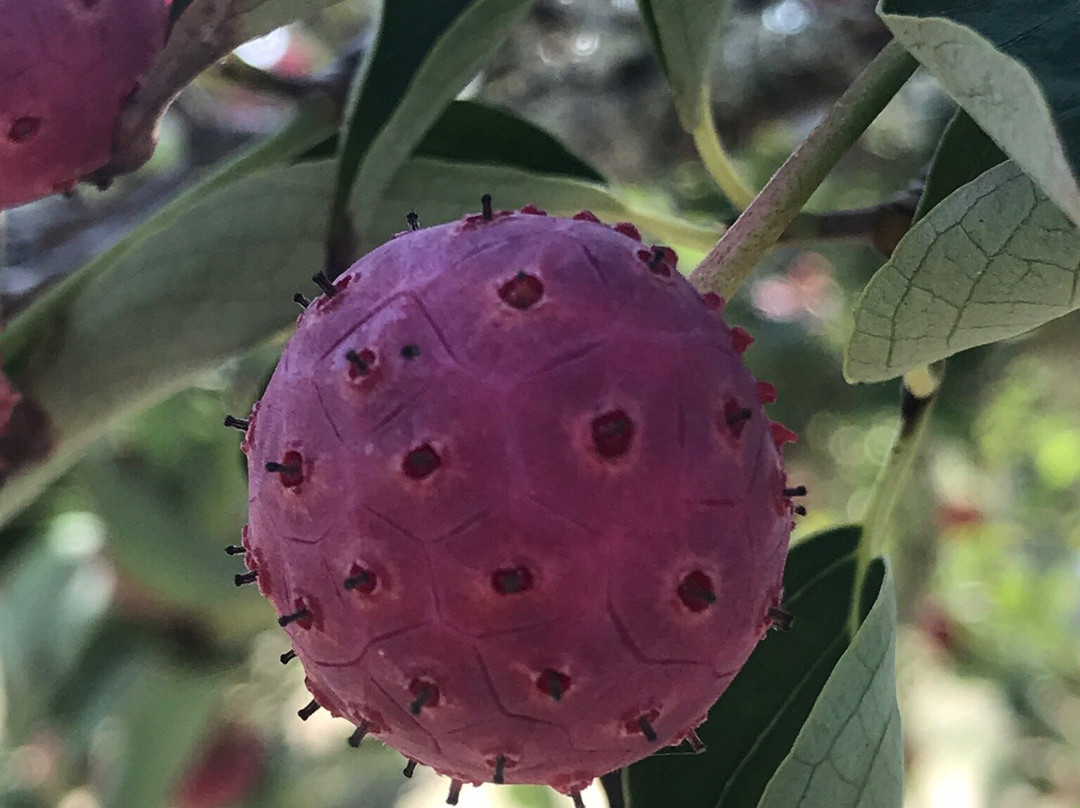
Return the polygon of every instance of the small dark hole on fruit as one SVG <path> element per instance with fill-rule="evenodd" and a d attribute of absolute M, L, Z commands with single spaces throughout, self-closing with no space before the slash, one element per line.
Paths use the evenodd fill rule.
<path fill-rule="evenodd" d="M 618 409 L 602 414 L 593 420 L 591 426 L 593 444 L 598 454 L 607 459 L 613 459 L 623 456 L 629 450 L 635 431 L 633 422 L 624 410 Z"/>
<path fill-rule="evenodd" d="M 533 577 L 531 571 L 526 567 L 520 566 L 515 568 L 507 568 L 498 570 L 492 574 L 492 586 L 495 591 L 502 595 L 523 593 L 533 587 Z"/>
<path fill-rule="evenodd" d="M 421 351 L 419 346 L 415 344 L 406 344 L 401 350 L 401 356 L 407 360 L 412 360 L 420 356 Z"/>
<path fill-rule="evenodd" d="M 349 364 L 349 375 L 350 379 L 354 379 L 366 377 L 371 373 L 376 361 L 376 355 L 371 349 L 364 349 L 358 352 L 353 350 L 346 351 L 345 357 Z"/>
<path fill-rule="evenodd" d="M 412 479 L 422 479 L 427 477 L 440 467 L 442 461 L 440 456 L 430 444 L 426 443 L 409 451 L 403 462 L 403 472 Z"/>
<path fill-rule="evenodd" d="M 715 588 L 710 577 L 700 570 L 695 570 L 686 576 L 680 584 L 677 590 L 677 594 L 686 608 L 693 612 L 700 613 L 709 608 L 717 599 Z"/>
<path fill-rule="evenodd" d="M 365 595 L 370 594 L 375 590 L 378 581 L 375 572 L 358 564 L 353 564 L 350 568 L 348 577 L 344 580 L 344 587 L 349 590 Z"/>
<path fill-rule="evenodd" d="M 507 305 L 519 310 L 526 310 L 533 306 L 543 297 L 544 287 L 539 278 L 524 272 L 519 272 L 514 277 L 499 288 L 498 295 Z"/>
<path fill-rule="evenodd" d="M 31 138 L 39 131 L 41 123 L 41 118 L 30 116 L 25 116 L 17 119 L 12 123 L 7 136 L 9 141 L 15 143 L 21 143 L 25 142 Z"/>
<path fill-rule="evenodd" d="M 562 697 L 569 689 L 571 685 L 571 680 L 569 676 L 559 671 L 550 668 L 542 671 L 536 679 L 536 686 L 543 693 L 555 701 L 559 701 Z"/>

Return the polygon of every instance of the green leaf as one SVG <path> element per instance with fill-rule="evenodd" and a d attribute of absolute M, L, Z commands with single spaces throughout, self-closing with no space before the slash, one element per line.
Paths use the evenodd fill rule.
<path fill-rule="evenodd" d="M 900 808 L 903 800 L 903 745 L 900 716 L 896 698 L 895 643 L 897 618 L 893 578 L 886 562 L 878 559 L 869 569 L 867 589 L 878 594 L 854 639 L 835 666 L 791 750 L 767 786 L 758 808 Z"/>
<path fill-rule="evenodd" d="M 527 0 L 385 0 L 376 44 L 366 61 L 355 98 L 344 123 L 339 173 L 334 198 L 334 224 L 349 206 L 359 213 L 360 230 L 367 224 L 376 205 L 396 173 L 446 107 L 483 66 L 493 51 L 502 43 L 510 27 L 522 17 L 531 3 Z"/>
<path fill-rule="evenodd" d="M 279 27 L 298 19 L 311 16 L 342 0 L 241 0 L 232 4 L 240 8 L 232 12 L 235 17 L 235 23 L 238 27 L 238 35 L 236 41 L 242 42 L 265 34 Z"/>
<path fill-rule="evenodd" d="M 1079 0 L 1002 0 L 992 3 L 977 3 L 964 0 L 881 0 L 878 11 L 891 31 L 1012 159 L 1016 161 L 1073 220 L 1080 225 L 1080 186 L 1076 180 L 1080 163 L 1080 84 L 1076 80 L 1075 55 L 1080 45 L 1080 26 L 1076 25 L 1080 6 Z"/>
<path fill-rule="evenodd" d="M 768 635 L 711 711 L 699 734 L 709 750 L 701 756 L 654 756 L 630 767 L 628 780 L 633 808 L 742 808 L 758 804 L 778 767 L 804 739 L 807 723 L 836 689 L 828 684 L 847 647 L 847 621 L 855 568 L 854 555 L 861 531 L 855 526 L 819 533 L 792 548 L 784 574 L 785 606 L 796 616 L 792 631 Z M 837 748 L 837 763 L 847 771 L 856 765 L 863 749 Z M 871 705 L 882 711 L 895 708 L 894 702 Z M 823 808 L 847 808 L 847 803 L 822 803 Z M 867 592 L 877 592 L 871 580 Z"/>
<path fill-rule="evenodd" d="M 1007 157 L 963 108 L 957 110 L 944 132 L 936 150 L 927 179 L 912 221 L 917 222 L 938 204 L 956 190 L 979 177 L 984 172 L 1005 161 Z"/>
<path fill-rule="evenodd" d="M 844 372 L 850 381 L 869 382 L 887 379 L 970 348 L 1019 335 L 1077 308 L 1077 280 L 1080 275 L 1080 237 L 1075 226 L 1015 163 L 1007 161 L 947 197 L 909 231 L 886 264 L 878 271 L 864 290 L 856 307 L 854 333 L 847 350 Z"/>
<path fill-rule="evenodd" d="M 698 127 L 703 111 L 709 108 L 702 103 L 703 90 L 707 85 L 710 59 L 718 40 L 719 26 L 728 5 L 727 0 L 639 0 L 639 5 L 659 59 L 671 86 L 680 119 L 685 130 L 692 133 Z"/>

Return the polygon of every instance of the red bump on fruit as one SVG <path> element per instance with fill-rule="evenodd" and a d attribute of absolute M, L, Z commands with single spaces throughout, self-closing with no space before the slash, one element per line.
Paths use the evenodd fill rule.
<path fill-rule="evenodd" d="M 754 341 L 753 337 L 743 328 L 737 326 L 732 328 L 732 346 L 737 353 L 742 354 L 751 346 Z"/>
<path fill-rule="evenodd" d="M 639 242 L 642 240 L 639 230 L 632 223 L 626 222 L 620 222 L 611 227 L 614 231 Z"/>
<path fill-rule="evenodd" d="M 572 219 L 576 221 L 586 221 L 594 223 L 600 223 L 600 219 L 589 210 L 583 210 L 573 215 Z"/>
<path fill-rule="evenodd" d="M 764 405 L 775 403 L 777 399 L 777 391 L 774 385 L 768 382 L 762 381 L 757 381 L 756 386 L 759 402 Z"/>
<path fill-rule="evenodd" d="M 740 669 L 760 640 L 768 606 L 778 597 L 793 513 L 782 492 L 785 469 L 762 405 L 768 394 L 745 366 L 714 294 L 701 297 L 676 269 L 670 247 L 644 248 L 633 226 L 598 227 L 591 213 L 573 218 L 492 213 L 420 230 L 381 246 L 345 272 L 350 292 L 317 317 L 302 317 L 261 400 L 257 440 L 248 440 L 250 524 L 243 543 L 278 616 L 306 673 L 319 689 L 316 699 L 358 725 L 354 740 L 373 733 L 407 757 L 460 782 L 542 783 L 574 795 L 594 779 L 687 737 L 731 681 L 714 673 Z M 302 453 L 303 485 L 286 488 L 290 450 Z"/>
<path fill-rule="evenodd" d="M 721 311 L 724 305 L 724 298 L 715 292 L 706 292 L 701 298 L 706 307 L 717 312 Z"/>
<path fill-rule="evenodd" d="M 798 437 L 796 433 L 780 423 L 774 422 L 770 424 L 770 431 L 773 442 L 778 448 L 787 443 L 795 443 Z"/>
<path fill-rule="evenodd" d="M 534 204 L 528 204 L 520 209 L 520 213 L 531 215 L 547 216 L 547 212 Z"/>

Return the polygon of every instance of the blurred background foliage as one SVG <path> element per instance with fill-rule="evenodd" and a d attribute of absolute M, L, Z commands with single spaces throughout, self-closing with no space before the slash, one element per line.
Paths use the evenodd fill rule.
<path fill-rule="evenodd" d="M 445 785 L 428 772 L 404 781 L 400 755 L 369 740 L 357 751 L 344 744 L 350 727 L 318 713 L 304 723 L 294 713 L 308 701 L 298 668 L 278 664 L 287 644 L 267 603 L 231 582 L 241 565 L 221 549 L 238 541 L 247 506 L 238 433 L 220 427 L 224 412 L 246 413 L 273 368 L 280 342 L 238 359 L 111 434 L 31 508 L 5 528 L 0 547 L 0 807 L 181 808 L 432 805 L 442 802 Z M 1080 805 L 1080 364 L 1073 348 L 1080 322 L 1073 314 L 1022 340 L 968 352 L 952 361 L 921 468 L 896 520 L 900 619 L 900 682 L 909 769 L 910 808 L 1054 808 Z M 631 194 L 661 200 L 689 216 L 733 218 L 683 133 L 633 0 L 541 0 L 464 95 L 512 109 L 551 132 Z M 748 358 L 752 370 L 781 391 L 772 413 L 802 435 L 789 455 L 791 480 L 809 485 L 808 508 L 795 536 L 858 518 L 895 432 L 898 391 L 892 384 L 850 388 L 839 365 L 855 295 L 883 259 L 867 245 L 775 250 L 727 311 L 758 339 Z M 715 59 L 714 111 L 720 132 L 750 184 L 759 187 L 888 36 L 867 0 L 738 0 L 729 16 Z M 222 158 L 286 122 L 290 103 L 211 71 L 184 92 L 166 117 L 160 146 L 151 163 L 110 190 L 49 199 L 11 211 L 5 221 L 0 313 L 7 318 L 33 295 L 98 252 Z M 820 210 L 874 205 L 902 190 L 924 170 L 952 106 L 921 74 L 887 110 L 812 202 Z M 353 0 L 242 48 L 243 59 L 284 76 L 306 76 L 327 65 L 344 45 L 372 35 L 373 3 Z M 555 806 L 564 800 L 544 788 L 487 787 L 464 792 L 461 805 Z M 605 801 L 595 787 L 584 795 L 591 808 Z"/>

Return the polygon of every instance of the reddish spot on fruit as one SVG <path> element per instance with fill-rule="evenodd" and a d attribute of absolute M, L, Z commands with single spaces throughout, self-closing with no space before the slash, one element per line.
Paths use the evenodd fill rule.
<path fill-rule="evenodd" d="M 626 222 L 621 222 L 614 225 L 612 229 L 617 232 L 630 238 L 636 241 L 641 241 L 641 236 L 639 231 L 632 223 Z"/>
<path fill-rule="evenodd" d="M 787 443 L 792 443 L 796 442 L 798 437 L 796 433 L 782 424 L 774 422 L 770 424 L 770 430 L 773 441 L 778 448 Z"/>
<path fill-rule="evenodd" d="M 706 307 L 715 311 L 719 311 L 723 308 L 724 300 L 722 296 L 714 292 L 708 292 L 701 296 L 701 298 Z"/>
<path fill-rule="evenodd" d="M 623 456 L 628 452 L 633 439 L 635 430 L 633 422 L 624 410 L 618 409 L 604 413 L 592 421 L 591 428 L 592 439 L 595 450 L 602 457 L 608 459 L 615 459 Z"/>
<path fill-rule="evenodd" d="M 294 449 L 286 452 L 281 462 L 271 462 L 267 464 L 267 470 L 278 474 L 281 485 L 286 488 L 294 488 L 300 486 L 304 481 L 304 460 L 301 454 Z"/>
<path fill-rule="evenodd" d="M 520 212 L 524 214 L 545 216 L 547 215 L 546 211 L 533 204 L 528 204 L 521 208 Z"/>
<path fill-rule="evenodd" d="M 716 601 L 716 592 L 711 578 L 700 570 L 695 570 L 686 576 L 682 581 L 677 590 L 678 597 L 686 608 L 693 612 L 698 613 L 705 611 Z"/>
<path fill-rule="evenodd" d="M 571 217 L 576 221 L 586 221 L 594 223 L 600 223 L 599 218 L 589 210 L 583 210 Z"/>
<path fill-rule="evenodd" d="M 348 576 L 344 582 L 345 588 L 361 595 L 367 595 L 372 593 L 376 589 L 377 583 L 377 577 L 374 571 L 355 563 L 350 567 Z"/>
<path fill-rule="evenodd" d="M 441 697 L 439 688 L 433 683 L 427 680 L 419 679 L 413 679 L 409 685 L 409 691 L 413 699 L 409 706 L 412 715 L 418 715 L 425 709 L 434 708 L 440 705 Z"/>
<path fill-rule="evenodd" d="M 764 405 L 771 404 L 777 400 L 777 390 L 770 382 L 758 381 L 756 386 L 759 402 Z"/>
<path fill-rule="evenodd" d="M 25 116 L 15 120 L 10 127 L 7 136 L 9 141 L 13 143 L 23 143 L 29 140 L 40 130 L 41 120 L 39 117 Z"/>
<path fill-rule="evenodd" d="M 440 467 L 442 461 L 439 455 L 430 443 L 426 443 L 409 451 L 404 460 L 402 467 L 405 474 L 412 479 L 422 479 L 427 477 Z"/>
<path fill-rule="evenodd" d="M 513 278 L 502 285 L 498 291 L 499 297 L 508 305 L 519 310 L 527 310 L 538 302 L 542 298 L 544 291 L 544 286 L 540 279 L 530 274 L 523 272 L 518 272 Z"/>
<path fill-rule="evenodd" d="M 571 680 L 569 676 L 559 671 L 550 668 L 542 671 L 536 679 L 536 687 L 545 695 L 556 701 L 560 701 L 571 687 Z"/>
<path fill-rule="evenodd" d="M 754 341 L 753 337 L 743 328 L 737 326 L 732 329 L 732 345 L 735 351 L 740 354 L 744 353 Z"/>
<path fill-rule="evenodd" d="M 492 588 L 500 594 L 513 594 L 522 593 L 532 588 L 533 584 L 533 577 L 531 571 L 526 567 L 521 566 L 514 568 L 500 569 L 492 574 Z"/>

